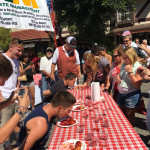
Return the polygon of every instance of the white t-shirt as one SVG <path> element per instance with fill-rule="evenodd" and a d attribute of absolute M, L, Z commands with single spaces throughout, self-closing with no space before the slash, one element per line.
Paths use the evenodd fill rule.
<path fill-rule="evenodd" d="M 2 94 L 3 97 L 6 98 L 10 98 L 8 97 L 12 94 L 10 93 L 15 90 L 17 85 L 18 77 L 20 76 L 19 65 L 19 61 L 16 59 L 14 59 L 14 60 L 10 58 L 4 53 L 3 54 L 11 63 L 13 68 L 13 72 L 11 76 L 9 77 L 7 81 L 6 80 L 4 86 L 0 86 L 0 90 Z"/>
<path fill-rule="evenodd" d="M 131 47 L 136 47 L 137 48 L 138 47 L 136 43 L 132 42 L 131 43 Z M 125 45 L 123 43 L 123 48 L 125 48 Z"/>
<path fill-rule="evenodd" d="M 144 56 L 148 56 L 148 54 L 144 51 L 146 50 L 140 50 L 146 55 Z M 146 61 L 150 62 L 150 57 L 146 59 L 148 60 Z M 150 51 L 150 46 L 148 45 L 147 46 L 147 47 Z"/>
<path fill-rule="evenodd" d="M 59 51 L 57 47 L 53 55 L 52 62 L 52 63 L 57 64 L 57 62 L 59 55 Z M 75 50 L 76 60 L 76 65 L 79 65 L 80 64 L 79 53 L 78 54 L 77 50 Z M 68 54 L 66 51 L 63 45 L 63 50 L 68 58 L 69 56 L 69 54 L 74 50 L 71 50 Z"/>
<path fill-rule="evenodd" d="M 45 56 L 41 58 L 40 63 L 40 70 L 44 70 L 48 73 L 52 73 L 51 72 L 52 58 L 49 59 Z M 55 70 L 57 70 L 57 66 L 56 65 Z"/>

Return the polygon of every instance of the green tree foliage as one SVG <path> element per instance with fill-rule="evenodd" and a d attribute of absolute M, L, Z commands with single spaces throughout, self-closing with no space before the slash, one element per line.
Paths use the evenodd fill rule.
<path fill-rule="evenodd" d="M 127 6 L 132 9 L 134 8 L 134 0 L 54 0 L 54 7 L 57 17 L 57 19 L 61 25 L 64 25 L 69 27 L 70 31 L 73 31 L 78 33 L 80 39 L 85 40 L 91 40 L 91 42 L 100 42 L 100 43 L 104 42 L 105 38 L 106 25 L 107 21 L 115 19 L 115 15 L 117 11 L 126 10 Z"/>
<path fill-rule="evenodd" d="M 11 38 L 10 29 L 8 29 L 0 27 L 0 49 L 5 50 L 3 51 L 7 51 L 9 47 L 9 45 Z"/>

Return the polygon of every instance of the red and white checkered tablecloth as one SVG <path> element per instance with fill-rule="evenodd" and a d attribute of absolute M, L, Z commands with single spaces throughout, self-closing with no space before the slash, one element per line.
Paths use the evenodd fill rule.
<path fill-rule="evenodd" d="M 89 114 L 89 116 L 98 113 L 102 114 L 105 113 L 107 114 L 106 118 L 107 118 L 109 122 L 109 126 L 110 127 L 106 128 L 101 127 L 101 120 L 99 123 L 95 123 L 92 121 L 94 120 L 89 117 L 88 119 L 83 119 L 82 115 L 84 111 L 78 112 L 71 111 L 69 116 L 71 116 L 78 120 L 78 123 L 85 123 L 85 129 L 83 133 L 77 133 L 77 125 L 67 128 L 63 128 L 56 126 L 54 130 L 53 134 L 48 150 L 58 150 L 61 143 L 65 141 L 73 139 L 77 139 L 83 141 L 87 144 L 87 150 L 97 150 L 104 149 L 111 150 L 109 149 L 121 150 L 125 149 L 126 150 L 147 150 L 146 146 L 144 144 L 140 138 L 121 111 L 111 96 L 110 97 L 107 93 L 101 92 L 100 91 L 100 95 L 104 97 L 105 101 L 105 103 L 100 102 L 100 103 L 95 106 L 98 106 L 98 109 L 93 109 L 93 111 L 88 111 L 89 107 L 88 106 L 86 110 Z M 89 146 L 89 142 L 84 140 L 86 131 L 93 128 L 97 128 L 97 126 L 101 130 L 106 130 L 104 131 L 108 133 L 107 146 L 108 147 L 101 147 L 99 144 L 95 147 L 91 147 Z M 88 89 L 78 90 L 68 90 L 77 98 L 75 99 L 85 101 L 90 98 L 91 92 L 90 88 L 86 88 Z M 100 132 L 93 131 L 95 137 L 99 137 Z"/>

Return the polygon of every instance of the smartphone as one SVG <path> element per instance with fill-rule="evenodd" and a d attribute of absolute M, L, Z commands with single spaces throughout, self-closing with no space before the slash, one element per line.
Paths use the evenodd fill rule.
<path fill-rule="evenodd" d="M 25 89 L 19 89 L 18 95 L 21 97 L 23 97 L 23 96 L 25 93 Z"/>
<path fill-rule="evenodd" d="M 139 74 L 143 72 L 143 69 L 142 68 L 138 68 L 137 71 Z"/>

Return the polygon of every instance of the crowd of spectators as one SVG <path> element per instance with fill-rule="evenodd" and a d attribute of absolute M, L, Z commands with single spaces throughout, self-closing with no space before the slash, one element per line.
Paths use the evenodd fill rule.
<path fill-rule="evenodd" d="M 91 82 L 99 82 L 102 90 L 109 93 L 114 99 L 122 111 L 133 127 L 135 126 L 135 115 L 136 109 L 140 107 L 141 97 L 141 92 L 140 87 L 144 79 L 145 80 L 150 80 L 149 62 L 150 58 L 150 48 L 146 39 L 142 39 L 136 38 L 134 43 L 132 40 L 132 36 L 129 30 L 122 33 L 123 44 L 118 45 L 113 51 L 111 55 L 107 53 L 107 47 L 98 43 L 89 44 L 85 45 L 84 43 L 80 49 L 76 49 L 77 41 L 75 37 L 70 36 L 66 39 L 65 44 L 55 49 L 48 47 L 43 57 L 36 57 L 31 60 L 27 52 L 24 51 L 24 45 L 22 41 L 18 39 L 12 39 L 10 46 L 7 52 L 0 54 L 0 108 L 2 115 L 1 119 L 0 138 L 0 143 L 4 143 L 4 149 L 7 150 L 14 148 L 11 144 L 10 135 L 14 130 L 18 144 L 15 146 L 25 150 L 31 149 L 35 150 L 43 149 L 46 142 L 49 136 L 52 124 L 57 120 L 56 116 L 60 118 L 65 117 L 70 111 L 73 105 L 76 101 L 73 95 L 66 90 L 75 86 L 81 89 L 91 84 Z M 41 94 L 42 100 L 42 104 L 36 107 L 35 104 L 35 84 L 32 76 L 37 73 L 42 74 Z M 28 109 L 29 102 L 30 101 L 30 113 L 27 117 L 23 116 Z M 25 89 L 23 95 L 19 97 L 18 92 L 21 89 Z M 25 118 L 21 126 L 18 126 L 18 122 L 23 117 Z M 83 82 L 79 84 L 79 80 L 81 81 L 83 75 Z M 148 130 L 150 125 L 147 123 Z M 139 43 L 141 39 L 143 43 Z"/>

